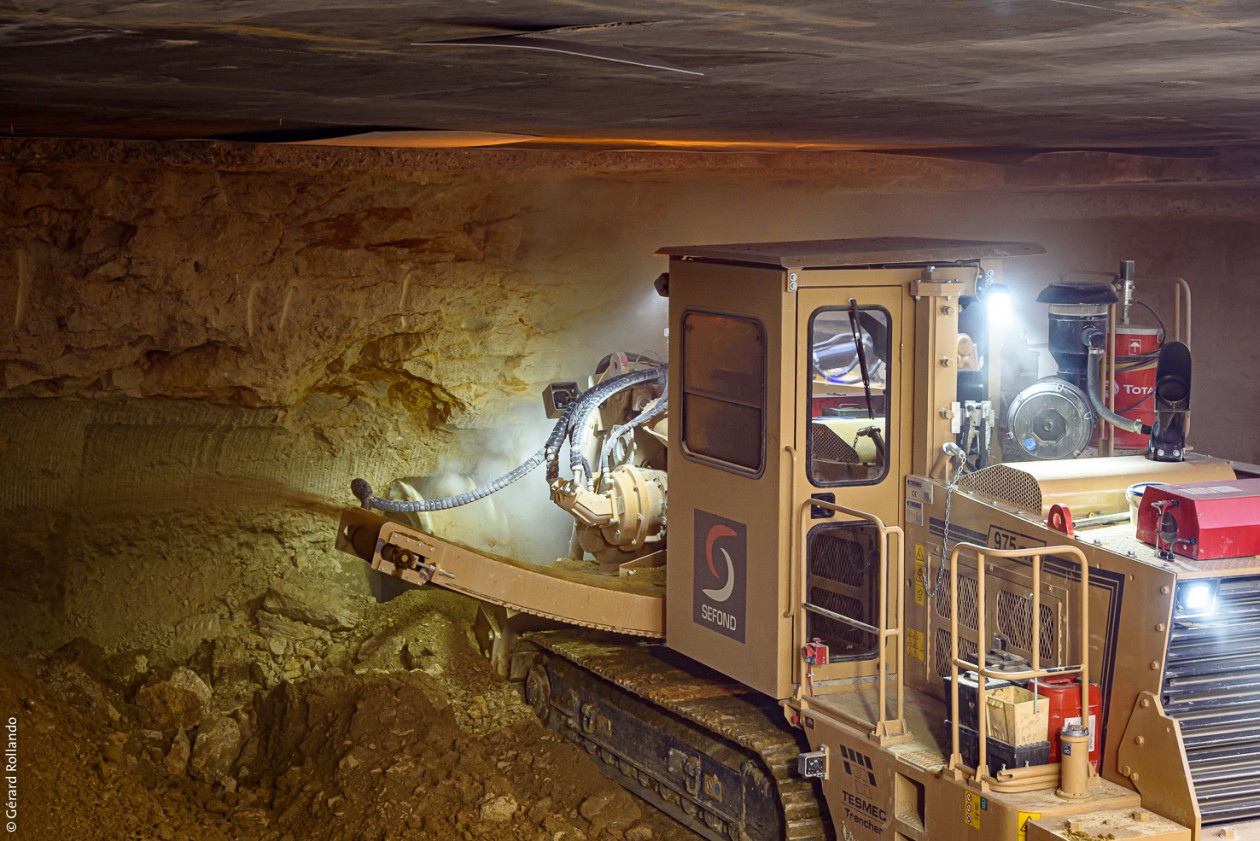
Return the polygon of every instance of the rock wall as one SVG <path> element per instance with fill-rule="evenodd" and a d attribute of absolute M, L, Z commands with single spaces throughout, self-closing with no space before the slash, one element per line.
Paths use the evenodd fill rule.
<path fill-rule="evenodd" d="M 326 150 L 40 141 L 6 144 L 0 173 L 0 322 L 12 326 L 0 334 L 0 506 L 9 572 L 0 586 L 0 640 L 10 648 L 47 647 L 82 634 L 108 648 L 143 646 L 187 653 L 279 577 L 314 574 L 363 589 L 363 570 L 331 553 L 332 521 L 354 475 L 381 485 L 396 477 L 456 473 L 484 481 L 534 451 L 547 429 L 537 392 L 549 379 L 581 377 L 609 350 L 664 350 L 665 305 L 650 288 L 665 262 L 651 253 L 664 244 L 904 234 L 1040 241 L 1050 256 L 1011 262 L 1008 279 L 1027 296 L 1022 309 L 1033 333 L 1045 322 L 1030 299 L 1049 278 L 1079 269 L 1113 271 L 1120 259 L 1137 259 L 1139 273 L 1184 276 L 1196 285 L 1195 442 L 1201 450 L 1260 462 L 1260 442 L 1236 431 L 1237 420 L 1260 412 L 1259 347 L 1246 339 L 1260 306 L 1250 280 L 1260 269 L 1254 183 L 1223 189 L 1193 183 L 1221 178 L 1211 167 L 1144 169 L 1127 160 L 1036 163 L 1017 166 L 854 155 L 791 156 Z M 530 489 L 540 512 L 503 511 L 497 551 L 524 556 L 538 538 L 527 526 L 551 512 L 540 483 Z M 1152 280 L 1147 297 L 1168 310 L 1166 293 Z M 1173 170 L 1180 186 L 1158 186 Z"/>

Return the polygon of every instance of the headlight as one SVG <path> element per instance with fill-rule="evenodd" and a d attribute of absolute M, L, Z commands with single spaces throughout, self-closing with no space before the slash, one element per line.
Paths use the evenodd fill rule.
<path fill-rule="evenodd" d="M 993 284 L 984 291 L 983 299 L 989 325 L 995 329 L 1003 329 L 1012 322 L 1015 314 L 1013 301 L 1009 289 L 1003 284 Z"/>
<path fill-rule="evenodd" d="M 1205 617 L 1211 615 L 1215 609 L 1217 582 L 1208 580 L 1194 580 L 1178 583 L 1177 594 L 1175 615 L 1179 617 Z"/>

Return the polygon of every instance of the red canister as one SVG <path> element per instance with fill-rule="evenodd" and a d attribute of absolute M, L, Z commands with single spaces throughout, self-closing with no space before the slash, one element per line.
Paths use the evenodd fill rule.
<path fill-rule="evenodd" d="M 1154 423 L 1155 411 L 1153 395 L 1156 372 L 1156 361 L 1153 357 L 1144 364 L 1119 362 L 1119 357 L 1133 357 L 1152 354 L 1159 349 L 1160 329 L 1117 324 L 1115 353 L 1120 367 L 1132 364 L 1133 368 L 1118 371 L 1115 376 L 1116 386 L 1115 411 L 1127 418 L 1140 421 L 1147 425 Z M 1149 436 L 1120 429 L 1114 429 L 1115 443 L 1119 447 L 1146 449 Z"/>
<path fill-rule="evenodd" d="M 1029 689 L 1049 700 L 1049 721 L 1050 763 L 1058 762 L 1060 755 L 1060 731 L 1065 724 L 1080 723 L 1081 688 L 1078 678 L 1068 676 L 1038 678 L 1030 682 Z M 1096 771 L 1100 760 L 1101 740 L 1097 724 L 1101 720 L 1100 690 L 1098 685 L 1091 683 L 1089 693 L 1089 729 L 1090 733 L 1089 750 L 1090 761 Z"/>

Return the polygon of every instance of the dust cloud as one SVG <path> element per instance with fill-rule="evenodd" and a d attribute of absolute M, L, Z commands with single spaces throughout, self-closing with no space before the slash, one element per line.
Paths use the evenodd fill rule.
<path fill-rule="evenodd" d="M 545 564 L 568 556 L 573 526 L 572 517 L 551 503 L 544 468 L 540 466 L 523 478 L 488 497 L 457 508 L 414 515 L 416 524 L 426 531 L 476 549 L 530 563 Z M 543 446 L 556 421 L 546 419 L 540 395 L 536 402 L 521 405 L 516 411 L 499 416 L 493 428 L 461 432 L 455 449 L 443 453 L 431 475 L 406 477 L 399 480 L 413 487 L 425 499 L 453 496 L 491 482 L 525 462 Z"/>

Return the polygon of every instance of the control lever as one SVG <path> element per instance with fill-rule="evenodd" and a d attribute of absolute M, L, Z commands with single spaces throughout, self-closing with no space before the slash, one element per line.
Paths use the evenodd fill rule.
<path fill-rule="evenodd" d="M 879 427 L 875 426 L 871 426 L 860 429 L 856 434 L 856 437 L 870 437 L 875 448 L 876 453 L 875 460 L 875 467 L 882 469 L 886 461 L 886 447 L 881 434 Z"/>
<path fill-rule="evenodd" d="M 1172 547 L 1177 542 L 1178 526 L 1176 519 L 1171 510 L 1180 507 L 1180 500 L 1174 498 L 1161 500 L 1151 504 L 1158 518 L 1155 536 L 1157 553 L 1160 558 L 1167 561 L 1175 560 Z"/>

